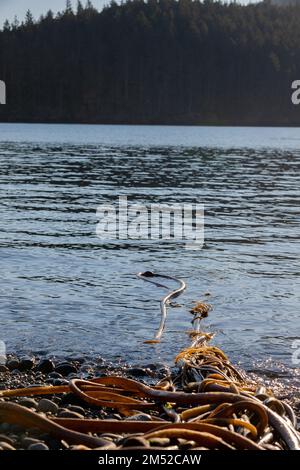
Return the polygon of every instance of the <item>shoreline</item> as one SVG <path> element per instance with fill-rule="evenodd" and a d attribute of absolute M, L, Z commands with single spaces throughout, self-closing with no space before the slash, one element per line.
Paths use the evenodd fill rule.
<path fill-rule="evenodd" d="M 212 443 L 202 439 L 197 429 L 212 424 L 204 418 L 208 410 L 216 410 L 215 398 L 211 401 L 211 393 L 203 387 L 208 378 L 196 384 L 192 375 L 192 369 L 185 370 L 187 365 L 177 365 L 171 370 L 159 363 L 142 368 L 109 363 L 100 358 L 92 362 L 83 357 L 56 361 L 52 359 L 29 356 L 18 357 L 14 355 L 8 355 L 6 365 L 0 365 L 0 450 L 89 450 L 93 448 L 99 450 L 137 449 L 150 450 L 177 450 L 181 452 L 189 450 L 238 448 L 260 450 L 259 440 L 251 438 L 251 433 L 255 433 L 251 417 L 249 423 L 250 432 L 238 433 L 236 426 L 234 434 L 224 424 L 217 428 L 217 420 L 213 420 L 213 431 L 221 434 L 223 438 Z M 181 397 L 177 405 L 165 406 L 156 401 L 152 404 L 149 400 L 140 401 L 140 392 L 134 395 L 134 404 L 117 405 L 111 400 L 104 407 L 100 397 L 104 387 L 113 386 L 121 400 L 120 389 L 125 385 L 127 389 L 125 403 L 131 399 L 129 391 L 132 387 L 143 388 L 159 395 L 166 394 L 166 401 L 172 400 L 172 396 Z M 226 393 L 216 393 L 232 402 L 232 406 L 241 399 L 234 382 L 240 386 L 253 385 L 253 381 L 246 379 L 242 371 L 226 366 L 227 373 L 231 376 L 232 384 Z M 255 385 L 256 393 L 268 396 L 277 404 L 274 410 L 281 405 L 280 397 L 274 397 L 262 383 Z M 83 387 L 85 383 L 94 385 L 100 394 L 94 404 Z M 265 448 L 271 450 L 283 445 L 274 434 L 275 445 L 266 443 Z M 178 355 L 185 361 L 192 348 L 188 348 Z M 50 429 L 53 424 L 63 426 L 61 434 Z M 218 348 L 207 346 L 209 352 L 216 352 L 216 357 L 221 357 Z M 200 420 L 188 419 L 198 413 L 205 413 Z M 23 426 L 29 421 L 33 423 L 37 420 L 43 421 L 36 426 Z M 81 432 L 79 441 L 71 437 L 74 431 Z M 168 426 L 164 435 L 159 434 L 160 426 Z M 78 383 L 78 393 L 74 393 L 73 383 Z M 65 433 L 71 432 L 70 439 L 63 439 Z M 177 380 L 186 372 L 186 381 Z M 247 418 L 245 414 L 239 418 L 241 423 Z M 184 438 L 187 432 L 191 433 L 191 439 Z M 220 387 L 221 381 L 215 380 L 215 386 Z M 285 401 L 286 410 L 291 410 L 290 405 Z M 206 401 L 206 396 L 210 405 L 203 405 Z M 201 345 L 196 351 L 203 350 Z M 87 434 L 88 429 L 94 431 Z M 215 389 L 221 391 L 224 387 Z M 198 395 L 201 400 L 198 405 Z M 90 396 L 96 397 L 95 393 Z"/>
<path fill-rule="evenodd" d="M 151 364 L 147 367 L 131 367 L 126 365 L 114 364 L 99 357 L 93 360 L 82 357 L 53 359 L 53 357 L 21 356 L 8 354 L 5 365 L 0 363 L 0 404 L 4 400 L 1 396 L 2 390 L 47 386 L 55 387 L 66 386 L 72 378 L 80 378 L 86 380 L 114 375 L 134 379 L 146 383 L 161 380 L 170 370 L 161 363 Z M 98 410 L 85 404 L 71 394 L 65 393 L 62 398 L 57 397 L 50 394 L 45 397 L 41 396 L 37 399 L 28 397 L 17 399 L 12 401 L 23 407 L 48 417 L 75 419 L 102 419 L 121 420 L 121 416 L 111 411 Z M 63 442 L 35 429 L 27 430 L 19 425 L 1 422 L 1 409 L 0 412 L 0 450 L 82 450 L 75 446 L 69 446 Z"/>

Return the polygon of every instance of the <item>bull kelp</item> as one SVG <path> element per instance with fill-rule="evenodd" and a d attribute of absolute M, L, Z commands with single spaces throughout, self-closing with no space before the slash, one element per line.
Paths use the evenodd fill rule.
<path fill-rule="evenodd" d="M 158 449 L 241 450 L 300 450 L 300 435 L 297 429 L 297 417 L 289 404 L 276 398 L 272 390 L 257 383 L 244 372 L 235 367 L 223 351 L 210 343 L 213 334 L 201 330 L 201 320 L 206 317 L 211 309 L 211 305 L 199 300 L 191 310 L 193 329 L 189 332 L 191 343 L 189 347 L 179 352 L 175 359 L 176 369 L 151 385 L 122 376 L 112 374 L 87 380 L 73 377 L 64 385 L 48 385 L 2 390 L 0 394 L 0 422 L 17 425 L 24 429 L 34 429 L 58 439 L 71 449 L 84 450 Z M 16 402 L 21 397 L 60 397 L 70 395 L 82 405 L 94 410 L 94 418 L 66 417 L 56 417 L 53 413 L 42 412 Z M 167 307 L 172 297 L 167 295 L 161 303 L 163 327 L 158 330 L 160 339 L 165 325 Z M 104 409 L 118 414 L 118 419 L 100 419 Z M 164 277 L 157 274 L 147 272 L 148 277 Z M 173 280 L 177 278 L 166 277 Z"/>

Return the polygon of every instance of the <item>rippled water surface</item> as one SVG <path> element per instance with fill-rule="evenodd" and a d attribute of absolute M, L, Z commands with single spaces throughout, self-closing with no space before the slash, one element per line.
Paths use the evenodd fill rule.
<path fill-rule="evenodd" d="M 259 366 L 266 373 L 298 375 L 292 362 L 293 342 L 300 338 L 299 299 L 299 269 L 300 129 L 274 129 L 120 126 L 6 125 L 0 127 L 0 185 L 1 195 L 0 260 L 0 313 L 1 317 L 0 338 L 6 342 L 10 351 L 47 353 L 63 355 L 96 354 L 112 359 L 119 357 L 134 363 L 161 361 L 171 362 L 178 351 L 189 343 L 186 332 L 190 327 L 192 301 L 200 299 L 207 292 L 212 293 L 208 300 L 215 307 L 205 322 L 206 329 L 218 333 L 214 341 L 225 350 L 233 361 L 238 361 L 249 370 Z M 199 202 L 205 204 L 205 247 L 199 251 L 189 251 L 180 243 L 167 243 L 135 241 L 103 244 L 96 236 L 96 207 L 103 203 L 115 203 L 119 195 L 127 195 L 129 202 L 150 203 Z M 149 269 L 181 277 L 187 281 L 188 289 L 179 301 L 181 308 L 170 308 L 166 330 L 161 345 L 151 346 L 142 342 L 153 337 L 159 322 L 159 299 L 165 291 L 136 279 L 135 272 Z"/>

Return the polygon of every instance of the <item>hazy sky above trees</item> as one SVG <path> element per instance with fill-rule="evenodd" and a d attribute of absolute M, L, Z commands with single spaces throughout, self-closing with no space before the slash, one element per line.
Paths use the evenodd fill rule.
<path fill-rule="evenodd" d="M 6 19 L 13 20 L 16 14 L 19 20 L 23 20 L 26 12 L 29 8 L 31 10 L 35 18 L 39 18 L 42 13 L 45 13 L 51 8 L 55 13 L 64 9 L 66 2 L 65 0 L 0 0 L 0 23 L 2 27 L 2 25 Z M 100 10 L 104 5 L 109 3 L 109 0 L 93 0 L 92 2 L 95 8 Z M 251 0 L 238 0 L 242 3 L 249 3 Z M 76 6 L 78 0 L 72 0 L 73 6 Z M 82 3 L 85 4 L 85 0 L 82 0 Z M 252 0 L 253 2 L 256 0 Z"/>
<path fill-rule="evenodd" d="M 46 13 L 50 9 L 55 12 L 63 10 L 66 4 L 66 0 L 0 0 L 0 24 L 4 22 L 7 18 L 12 21 L 16 14 L 21 21 L 25 16 L 26 11 L 29 9 L 31 10 L 35 18 L 39 18 L 42 13 Z M 96 9 L 101 9 L 103 5 L 109 3 L 109 0 L 93 0 L 92 2 Z M 77 0 L 73 0 L 72 3 L 75 8 L 77 4 Z M 82 3 L 85 4 L 85 0 L 82 0 Z"/>

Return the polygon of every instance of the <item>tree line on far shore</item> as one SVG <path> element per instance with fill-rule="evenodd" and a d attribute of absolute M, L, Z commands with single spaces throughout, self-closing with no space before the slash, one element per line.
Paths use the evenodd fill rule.
<path fill-rule="evenodd" d="M 98 12 L 89 0 L 84 6 L 80 1 L 74 7 L 69 0 L 63 12 L 54 15 L 51 10 L 36 21 L 29 10 L 21 24 L 17 18 L 11 23 L 6 21 L 0 33 L 0 79 L 5 81 L 7 89 L 7 104 L 0 106 L 0 121 L 165 124 L 300 125 L 300 108 L 291 103 L 291 83 L 300 78 L 300 5 L 277 6 L 267 2 L 245 5 L 235 3 L 225 4 L 208 0 L 132 0 L 119 4 L 113 2 Z"/>

